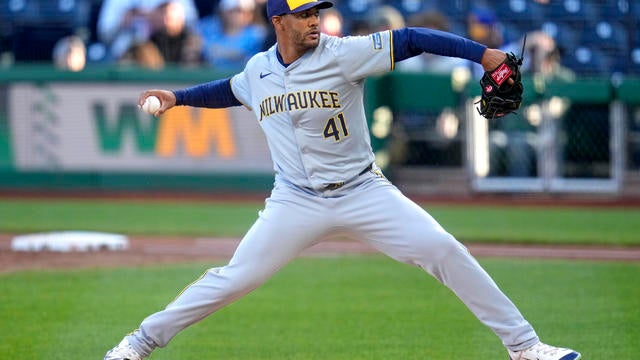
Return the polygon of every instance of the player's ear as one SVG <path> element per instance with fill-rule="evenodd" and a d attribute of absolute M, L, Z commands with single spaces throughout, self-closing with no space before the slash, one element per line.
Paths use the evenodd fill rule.
<path fill-rule="evenodd" d="M 271 19 L 272 24 L 274 27 L 275 28 L 279 28 L 277 27 L 282 26 L 283 16 L 273 16 Z"/>

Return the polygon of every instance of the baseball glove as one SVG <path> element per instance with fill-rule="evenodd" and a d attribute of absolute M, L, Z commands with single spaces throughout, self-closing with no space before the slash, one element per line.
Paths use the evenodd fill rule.
<path fill-rule="evenodd" d="M 520 67 L 522 64 L 522 57 L 518 58 L 512 53 L 508 53 L 504 62 L 495 69 L 491 71 L 486 71 L 480 81 L 482 92 L 481 99 L 478 103 L 480 104 L 477 109 L 480 115 L 488 119 L 500 118 L 517 110 L 520 106 L 522 101 L 523 87 L 521 77 Z"/>

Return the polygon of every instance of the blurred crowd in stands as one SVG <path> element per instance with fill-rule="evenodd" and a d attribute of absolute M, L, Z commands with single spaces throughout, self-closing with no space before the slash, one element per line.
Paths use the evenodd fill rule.
<path fill-rule="evenodd" d="M 162 69 L 170 66 L 187 67 L 208 67 L 223 71 L 238 71 L 252 55 L 273 45 L 275 38 L 266 15 L 266 0 L 0 0 L 0 67 L 6 68 L 20 63 L 49 62 L 63 70 L 80 71 L 89 66 L 107 64 Z M 377 31 L 412 26 L 422 26 L 456 33 L 490 46 L 519 54 L 522 50 L 522 37 L 528 33 L 525 57 L 525 70 L 551 76 L 569 79 L 576 75 L 640 74 L 640 1 L 621 0 L 477 0 L 334 0 L 335 7 L 321 13 L 322 32 L 338 36 L 361 35 Z M 398 70 L 447 73 L 458 67 L 467 67 L 477 77 L 481 68 L 460 60 L 425 54 L 398 64 Z"/>

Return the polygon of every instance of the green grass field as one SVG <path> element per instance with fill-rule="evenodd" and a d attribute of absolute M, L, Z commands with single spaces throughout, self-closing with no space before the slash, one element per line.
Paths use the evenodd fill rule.
<path fill-rule="evenodd" d="M 477 321 L 450 291 L 420 270 L 376 255 L 297 259 L 253 293 L 179 334 L 169 346 L 154 353 L 151 359 L 431 359 L 502 359 L 507 357 L 497 337 Z M 99 359 L 127 333 L 137 327 L 143 318 L 166 305 L 185 286 L 214 264 L 200 264 L 64 271 L 28 271 L 0 275 L 0 359 Z M 640 351 L 640 264 L 580 261 L 480 259 L 482 264 L 536 328 L 543 341 L 579 349 L 586 359 L 635 359 Z M 56 230 L 93 230 L 152 235 L 240 236 L 254 220 L 261 203 L 192 203 L 67 200 L 0 200 L 0 232 L 11 233 Z M 466 241 L 640 245 L 640 209 L 617 209 L 469 207 L 439 205 L 427 208 L 451 233 Z"/>
<path fill-rule="evenodd" d="M 201 236 L 241 236 L 256 219 L 258 210 L 262 208 L 263 203 L 206 202 L 132 201 L 45 200 L 1 200 L 0 205 L 0 232 L 16 233 L 70 229 L 121 232 L 129 234 Z M 629 245 L 640 245 L 640 209 L 590 208 L 567 207 L 547 208 L 531 208 L 500 206 L 456 206 L 437 205 L 425 207 L 446 229 L 462 241 L 469 242 L 485 241 L 496 242 L 590 244 Z"/>
<path fill-rule="evenodd" d="M 361 256 L 318 259 L 297 259 L 256 291 L 178 335 L 169 346 L 154 353 L 151 359 L 437 359 L 504 359 L 505 354 L 499 340 L 475 319 L 450 291 L 417 269 L 377 256 Z M 145 316 L 163 307 L 184 286 L 207 268 L 203 264 L 113 270 L 26 272 L 0 276 L 0 323 L 0 352 L 5 359 L 98 359 L 127 332 L 135 328 Z M 635 359 L 640 350 L 639 331 L 640 266 L 636 264 L 591 263 L 584 262 L 483 260 L 483 264 L 537 329 L 543 340 L 580 349 L 587 359 Z"/>

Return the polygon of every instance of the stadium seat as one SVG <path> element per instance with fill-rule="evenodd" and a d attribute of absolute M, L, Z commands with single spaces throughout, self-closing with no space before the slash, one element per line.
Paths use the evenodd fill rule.
<path fill-rule="evenodd" d="M 599 9 L 600 15 L 602 19 L 607 19 L 611 20 L 618 19 L 622 19 L 628 16 L 631 12 L 629 0 L 618 0 L 616 1 L 600 1 L 596 3 Z"/>
<path fill-rule="evenodd" d="M 212 15 L 216 12 L 219 4 L 219 0 L 193 0 L 195 6 L 197 10 L 198 14 L 200 18 Z"/>
<path fill-rule="evenodd" d="M 635 19 L 637 22 L 639 18 L 640 20 L 640 2 L 636 0 L 632 0 L 630 1 L 629 2 L 629 13 L 632 19 Z"/>
<path fill-rule="evenodd" d="M 628 52 L 629 45 L 628 40 L 628 34 L 626 28 L 622 25 L 617 23 L 606 21 L 600 21 L 593 26 L 585 27 L 582 32 L 580 43 L 588 46 L 595 47 L 611 55 L 622 56 Z"/>
<path fill-rule="evenodd" d="M 589 2 L 582 0 L 557 0 L 555 1 L 550 1 L 548 5 L 545 6 L 546 12 L 546 17 L 554 21 L 581 23 L 587 23 L 600 17 L 597 6 Z"/>
<path fill-rule="evenodd" d="M 585 47 L 586 46 L 579 46 L 572 51 L 564 54 L 562 58 L 562 64 L 573 70 L 580 75 L 604 75 L 612 72 L 611 67 L 613 61 L 597 49 Z"/>
<path fill-rule="evenodd" d="M 473 5 L 473 1 L 467 0 L 439 0 L 437 1 L 439 9 L 445 13 L 449 18 L 456 19 L 461 19 L 466 18 L 468 11 Z"/>
<path fill-rule="evenodd" d="M 357 20 L 361 20 L 365 18 L 367 13 L 370 9 L 374 8 L 382 3 L 380 0 L 342 0 L 336 4 L 337 9 L 339 10 L 344 17 L 352 21 Z"/>
<path fill-rule="evenodd" d="M 394 1 L 385 2 L 394 7 L 400 11 L 406 17 L 410 16 L 413 14 L 428 10 L 439 10 L 438 1 L 436 0 L 428 0 L 424 1 L 418 0 L 394 0 Z"/>
<path fill-rule="evenodd" d="M 597 22 L 594 26 L 585 27 L 582 36 L 582 40 L 588 42 L 600 43 L 604 45 L 623 47 L 627 45 L 627 31 L 623 25 L 619 23 L 606 20 L 602 20 Z M 604 44 L 605 42 L 609 44 Z"/>
<path fill-rule="evenodd" d="M 9 47 L 13 50 L 15 61 L 50 61 L 52 57 L 52 50 L 56 42 L 61 38 L 68 35 L 80 33 L 88 36 L 90 29 L 90 16 L 91 0 L 22 0 L 4 2 L 0 9 L 4 16 L 8 16 L 7 20 L 11 27 L 11 43 Z"/>
<path fill-rule="evenodd" d="M 13 31 L 13 27 L 11 23 L 11 19 L 13 15 L 12 11 L 10 9 L 10 1 L 0 1 L 0 53 L 2 53 L 9 50 Z"/>
<path fill-rule="evenodd" d="M 90 5 L 88 15 L 88 27 L 89 31 L 88 42 L 97 42 L 98 40 L 97 28 L 97 24 L 99 17 L 102 4 L 102 0 L 90 0 Z"/>
<path fill-rule="evenodd" d="M 544 6 L 538 3 L 528 0 L 498 0 L 493 3 L 493 6 L 500 21 L 507 21 L 525 23 L 532 27 L 538 27 L 545 19 Z"/>
<path fill-rule="evenodd" d="M 463 36 L 468 36 L 467 26 L 465 21 L 464 20 L 454 19 L 450 19 L 450 32 Z"/>
<path fill-rule="evenodd" d="M 575 47 L 579 44 L 580 38 L 580 34 L 569 25 L 561 22 L 548 21 L 541 25 L 541 29 L 554 39 L 558 48 L 565 53 L 569 53 L 575 50 Z"/>
<path fill-rule="evenodd" d="M 502 21 L 503 31 L 503 39 L 505 43 L 510 43 L 522 39 L 523 35 L 533 30 L 533 29 L 530 25 L 521 23 L 522 22 Z"/>
<path fill-rule="evenodd" d="M 15 25 L 19 25 L 26 24 L 30 25 L 39 24 L 69 26 L 75 27 L 80 26 L 87 26 L 88 24 L 91 1 L 87 0 L 23 0 L 19 1 L 4 1 L 0 7 L 0 12 L 8 16 L 9 21 Z"/>
<path fill-rule="evenodd" d="M 57 41 L 62 38 L 73 34 L 73 29 L 68 27 L 37 25 L 24 25 L 15 28 L 12 37 L 13 40 L 11 49 L 13 53 L 15 61 L 24 61 L 28 62 L 37 61 L 51 61 L 54 47 Z"/>
<path fill-rule="evenodd" d="M 640 46 L 636 47 L 634 47 L 630 52 L 629 54 L 628 71 L 629 72 L 633 74 L 640 74 Z"/>
<path fill-rule="evenodd" d="M 619 56 L 614 56 L 610 57 L 610 73 L 618 73 L 627 74 L 631 72 L 631 56 L 628 54 L 622 54 Z"/>

